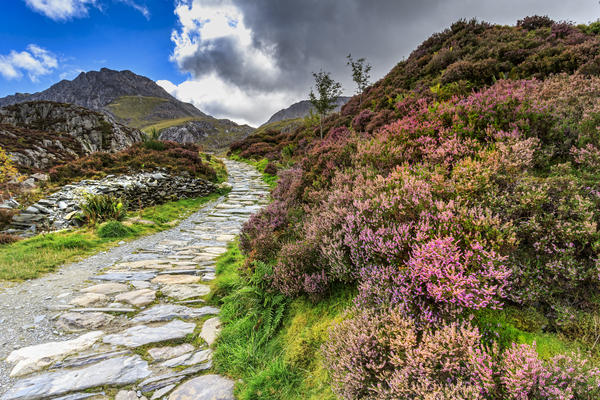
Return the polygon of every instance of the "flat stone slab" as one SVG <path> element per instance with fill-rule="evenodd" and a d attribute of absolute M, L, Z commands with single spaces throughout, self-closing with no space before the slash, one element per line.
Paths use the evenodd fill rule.
<path fill-rule="evenodd" d="M 180 320 L 176 320 L 167 324 L 156 327 L 151 327 L 143 325 L 131 327 L 123 332 L 117 334 L 107 335 L 103 338 L 103 342 L 108 344 L 124 346 L 130 348 L 135 348 L 147 344 L 183 338 L 194 331 L 196 324 L 192 323 L 187 323 Z"/>
<path fill-rule="evenodd" d="M 155 301 L 156 295 L 156 291 L 149 289 L 141 289 L 133 291 L 122 293 L 116 296 L 115 299 L 116 301 L 130 304 L 136 307 L 142 307 L 147 305 Z"/>
<path fill-rule="evenodd" d="M 156 390 L 179 382 L 189 375 L 194 375 L 201 371 L 206 370 L 206 365 L 200 365 L 187 368 L 177 372 L 172 372 L 148 378 L 140 383 L 138 385 L 139 390 L 144 393 Z"/>
<path fill-rule="evenodd" d="M 148 350 L 148 353 L 154 361 L 163 361 L 178 357 L 182 355 L 187 354 L 195 350 L 194 346 L 188 343 L 177 346 L 170 346 L 153 348 Z"/>
<path fill-rule="evenodd" d="M 164 361 L 160 365 L 164 367 L 168 367 L 170 368 L 180 366 L 191 366 L 204 363 L 210 360 L 212 356 L 212 350 L 202 350 L 192 353 L 184 354 L 178 357 Z"/>
<path fill-rule="evenodd" d="M 164 285 L 175 284 L 190 284 L 199 282 L 202 278 L 200 276 L 194 275 L 178 274 L 174 275 L 168 274 L 160 275 L 152 279 L 152 283 Z"/>
<path fill-rule="evenodd" d="M 110 302 L 110 298 L 104 294 L 96 293 L 86 293 L 81 296 L 76 297 L 70 301 L 70 304 L 81 307 L 85 307 L 104 306 Z"/>
<path fill-rule="evenodd" d="M 161 291 L 165 296 L 173 298 L 177 300 L 186 300 L 191 298 L 204 296 L 210 293 L 210 287 L 206 285 L 200 284 L 192 284 L 188 285 L 178 284 L 173 284 L 171 285 L 166 285 L 161 288 Z"/>
<path fill-rule="evenodd" d="M 182 384 L 171 393 L 168 399 L 171 400 L 235 400 L 233 393 L 234 382 L 231 380 L 218 375 L 204 375 L 190 380 Z"/>
<path fill-rule="evenodd" d="M 220 332 L 221 328 L 221 322 L 219 317 L 214 317 L 205 321 L 202 328 L 200 335 L 201 338 L 204 339 L 209 346 L 213 344 L 216 340 Z"/>
<path fill-rule="evenodd" d="M 116 268 L 121 267 L 125 269 L 147 269 L 151 266 L 157 266 L 162 265 L 169 264 L 169 260 L 163 259 L 144 259 L 146 260 L 141 260 L 125 262 L 122 262 L 115 265 Z"/>
<path fill-rule="evenodd" d="M 116 394 L 115 399 L 116 400 L 138 400 L 138 398 L 136 391 L 131 391 L 121 390 Z M 139 398 L 139 400 L 147 400 L 147 398 L 143 396 Z"/>
<path fill-rule="evenodd" d="M 193 319 L 200 318 L 204 316 L 218 314 L 220 310 L 217 308 L 210 306 L 195 308 L 187 307 L 182 305 L 166 304 L 160 304 L 141 312 L 131 320 L 134 322 L 140 322 L 144 323 L 149 322 L 159 322 L 172 320 L 177 318 L 186 319 Z"/>
<path fill-rule="evenodd" d="M 109 314 L 100 312 L 81 313 L 77 312 L 68 312 L 60 315 L 56 323 L 56 327 L 67 332 L 75 332 L 102 328 L 111 324 L 115 317 Z"/>
<path fill-rule="evenodd" d="M 89 393 L 83 392 L 78 392 L 80 393 L 75 393 L 59 397 L 56 397 L 51 400 L 81 400 L 91 398 L 106 398 L 104 392 Z"/>
<path fill-rule="evenodd" d="M 1 399 L 6 400 L 33 400 L 62 395 L 75 391 L 81 391 L 86 389 L 108 385 L 113 386 L 122 386 L 134 383 L 149 376 L 151 372 L 147 363 L 138 355 L 123 357 L 113 358 L 79 369 L 72 369 L 46 373 L 18 381 Z"/>
<path fill-rule="evenodd" d="M 109 312 L 120 313 L 124 313 L 135 312 L 136 310 L 132 308 L 122 307 L 117 304 L 111 307 L 112 306 L 101 308 L 96 307 L 84 308 L 77 308 L 69 310 L 73 312 L 85 313 L 102 312 L 104 313 Z"/>
<path fill-rule="evenodd" d="M 59 369 L 80 367 L 101 361 L 119 356 L 131 354 L 131 350 L 125 350 L 121 351 L 116 351 L 75 356 L 66 359 L 51 366 L 50 369 Z"/>
<path fill-rule="evenodd" d="M 83 335 L 75 339 L 59 342 L 51 342 L 27 347 L 11 352 L 5 360 L 10 363 L 16 363 L 10 374 L 11 377 L 22 376 L 42 369 L 54 363 L 63 359 L 69 355 L 80 352 L 89 348 L 101 337 L 105 334 L 101 331 L 94 331 Z"/>
<path fill-rule="evenodd" d="M 120 282 L 137 281 L 151 281 L 156 275 L 156 271 L 150 272 L 111 272 L 104 274 L 95 276 L 90 279 L 100 280 Z"/>
<path fill-rule="evenodd" d="M 176 387 L 174 386 L 176 385 L 172 384 L 158 390 L 154 392 L 150 400 L 155 400 L 161 398 L 167 394 Z"/>
<path fill-rule="evenodd" d="M 108 295 L 124 292 L 129 290 L 128 285 L 120 283 L 104 283 L 98 284 L 93 286 L 82 289 L 81 292 L 86 293 L 95 293 L 99 294 Z"/>

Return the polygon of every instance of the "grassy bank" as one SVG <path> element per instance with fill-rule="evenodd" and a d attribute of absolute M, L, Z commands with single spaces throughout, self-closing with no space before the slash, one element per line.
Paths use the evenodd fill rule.
<path fill-rule="evenodd" d="M 204 197 L 180 200 L 146 208 L 137 212 L 129 212 L 130 222 L 126 220 L 124 224 L 116 222 L 108 222 L 97 226 L 40 235 L 14 243 L 0 246 L 0 280 L 20 280 L 36 278 L 44 273 L 51 272 L 58 266 L 74 261 L 110 248 L 123 240 L 130 240 L 171 228 L 173 222 L 188 216 L 202 207 L 206 203 L 219 197 L 221 193 L 214 193 Z"/>
<path fill-rule="evenodd" d="M 221 318 L 225 326 L 217 344 L 214 358 L 216 371 L 242 381 L 236 387 L 236 397 L 243 400 L 256 399 L 309 399 L 318 400 L 335 399 L 330 387 L 319 349 L 326 339 L 329 327 L 343 317 L 343 310 L 349 306 L 355 294 L 351 289 L 340 289 L 327 299 L 315 304 L 307 298 L 291 300 L 280 294 L 267 293 L 260 285 L 261 276 L 270 269 L 263 265 L 256 268 L 252 275 L 244 276 L 244 259 L 235 242 L 217 262 L 217 278 L 214 282 L 211 301 L 221 307 Z"/>

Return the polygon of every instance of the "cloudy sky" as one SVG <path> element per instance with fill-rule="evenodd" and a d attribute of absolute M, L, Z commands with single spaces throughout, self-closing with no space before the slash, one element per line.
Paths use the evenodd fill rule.
<path fill-rule="evenodd" d="M 331 71 L 335 79 L 343 83 L 347 95 L 354 90 L 345 57 L 350 52 L 356 57 L 366 57 L 373 66 L 372 78 L 380 78 L 431 34 L 442 30 L 458 19 L 473 17 L 496 23 L 512 24 L 525 15 L 547 15 L 555 19 L 584 23 L 597 20 L 600 16 L 599 0 L 423 0 L 415 1 L 393 0 L 2 0 L 2 12 L 0 16 L 0 95 L 42 90 L 61 79 L 72 79 L 80 72 L 99 68 L 128 69 L 151 78 L 181 100 L 192 102 L 203 111 L 215 116 L 259 126 L 274 112 L 308 96 L 312 80 L 311 71 Z"/>

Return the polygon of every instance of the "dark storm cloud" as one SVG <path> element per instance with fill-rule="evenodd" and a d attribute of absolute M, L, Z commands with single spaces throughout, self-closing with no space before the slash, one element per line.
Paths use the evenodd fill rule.
<path fill-rule="evenodd" d="M 216 72 L 220 78 L 248 91 L 286 90 L 299 92 L 308 90 L 312 80 L 311 72 L 323 69 L 332 72 L 335 78 L 344 83 L 347 93 L 352 92 L 352 84 L 344 57 L 350 52 L 356 57 L 366 57 L 373 65 L 373 78 L 380 78 L 398 62 L 409 55 L 411 50 L 433 33 L 441 31 L 460 18 L 476 18 L 492 22 L 512 25 L 519 19 L 527 15 L 548 15 L 554 19 L 587 22 L 598 19 L 600 8 L 596 0 L 555 1 L 551 0 L 517 0 L 498 1 L 476 0 L 425 0 L 415 1 L 393 0 L 230 0 L 242 11 L 245 26 L 252 30 L 254 47 L 272 54 L 281 73 L 277 77 L 267 76 L 259 69 L 250 67 L 243 61 L 248 54 L 233 41 L 226 39 L 213 40 L 209 45 L 183 61 L 182 67 L 199 77 L 210 72 Z"/>

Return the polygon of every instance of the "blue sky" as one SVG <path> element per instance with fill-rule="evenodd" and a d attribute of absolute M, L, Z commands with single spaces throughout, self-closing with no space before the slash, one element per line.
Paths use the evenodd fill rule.
<path fill-rule="evenodd" d="M 21 92 L 31 92 L 45 89 L 62 78 L 72 79 L 81 71 L 95 70 L 105 67 L 113 69 L 128 69 L 154 79 L 182 80 L 186 74 L 180 73 L 177 66 L 168 60 L 173 48 L 170 38 L 171 32 L 177 21 L 172 0 L 158 0 L 138 1 L 146 7 L 150 13 L 147 19 L 141 12 L 122 2 L 114 0 L 104 1 L 100 8 L 89 6 L 87 16 L 75 16 L 65 19 L 55 20 L 28 6 L 24 0 L 3 0 L 0 16 L 0 55 L 8 55 L 12 52 L 21 52 L 26 50 L 29 45 L 34 44 L 52 53 L 57 60 L 57 67 L 51 69 L 50 73 L 37 76 L 33 82 L 25 71 L 22 76 L 10 79 L 0 76 L 0 96 Z"/>
<path fill-rule="evenodd" d="M 351 75 L 344 58 L 350 53 L 356 58 L 365 57 L 373 65 L 372 80 L 379 79 L 430 35 L 443 30 L 460 18 L 475 18 L 489 22 L 512 25 L 527 15 L 547 15 L 556 20 L 583 23 L 594 21 L 600 17 L 599 0 L 242 0 L 0 0 L 0 96 L 21 92 L 41 91 L 62 79 L 73 79 L 81 71 L 97 70 L 103 67 L 119 70 L 127 69 L 153 79 L 175 97 L 191 103 L 210 115 L 256 126 L 267 120 L 274 112 L 307 97 L 313 83 L 312 72 L 322 69 L 331 72 L 334 79 L 341 82 L 347 95 L 354 93 Z"/>

